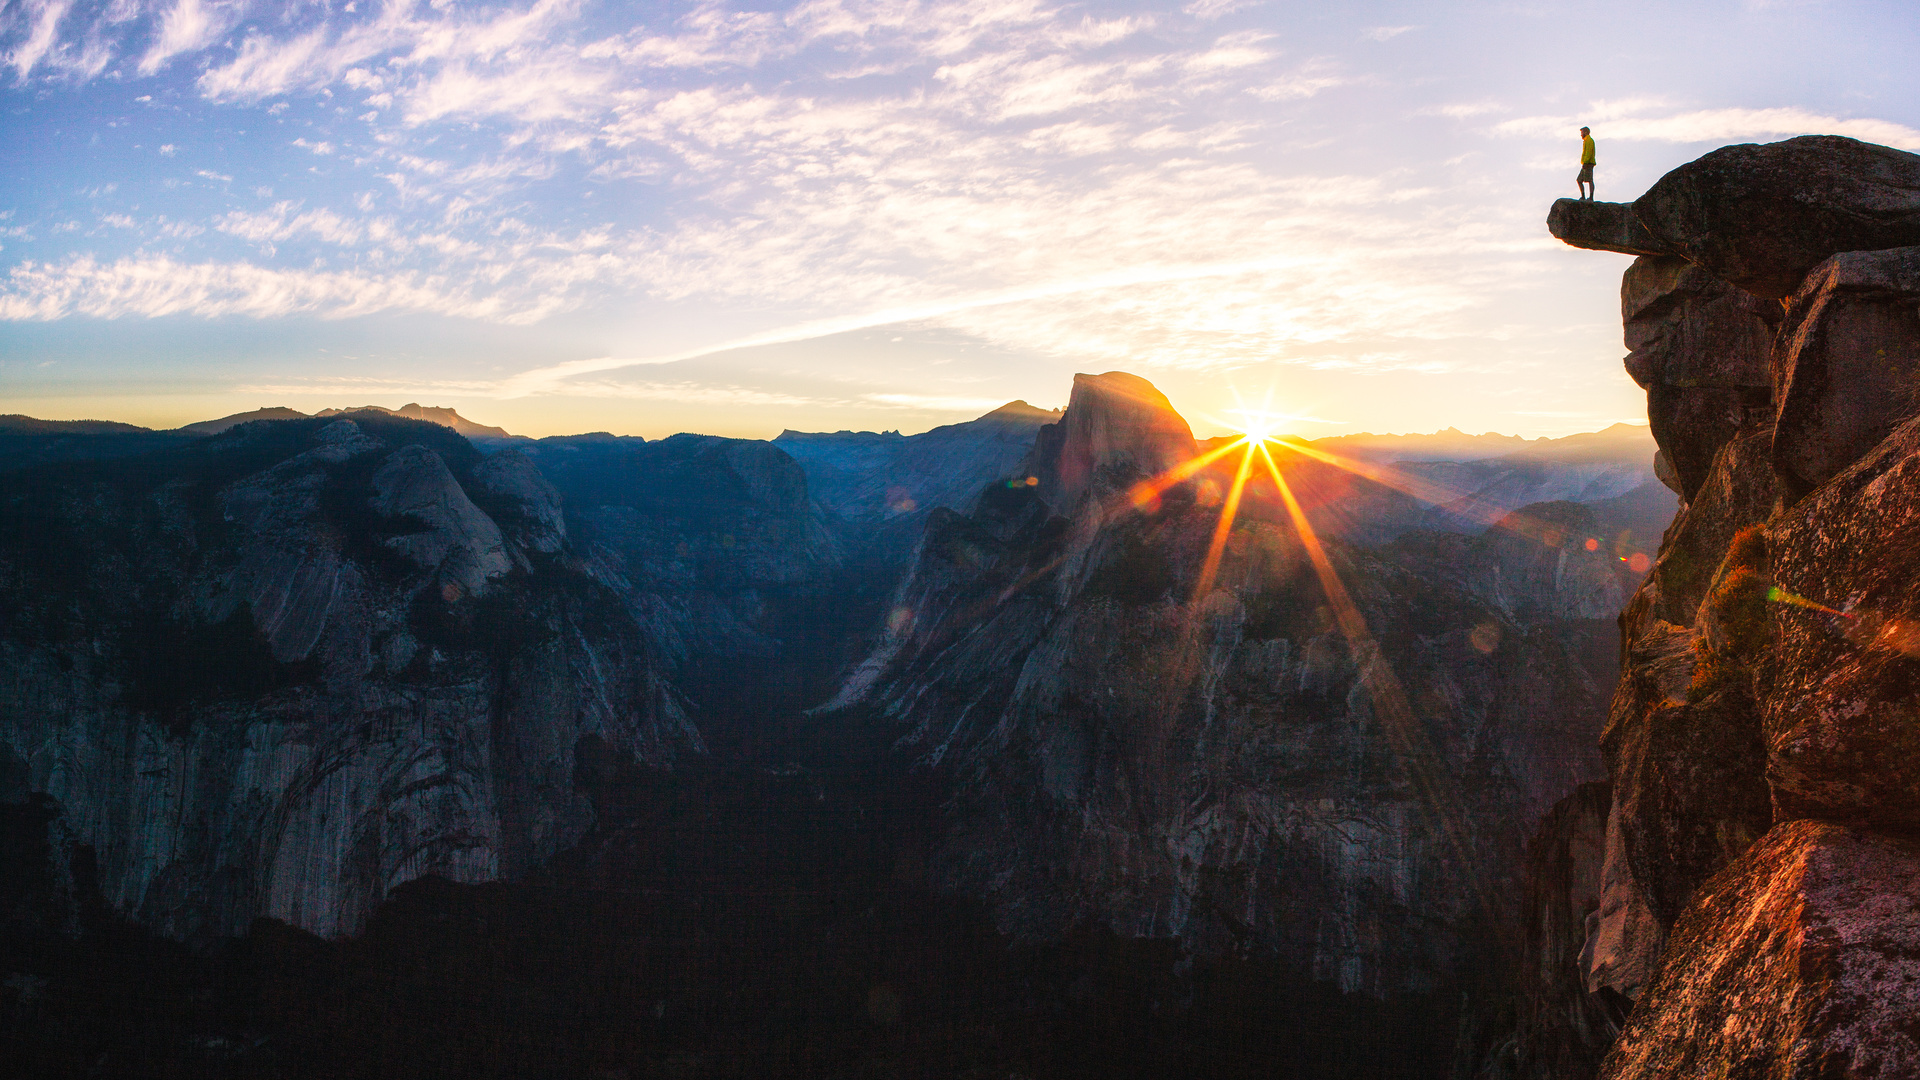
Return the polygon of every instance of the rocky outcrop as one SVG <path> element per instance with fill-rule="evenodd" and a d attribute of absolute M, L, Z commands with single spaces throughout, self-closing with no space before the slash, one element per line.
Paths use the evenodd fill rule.
<path fill-rule="evenodd" d="M 1912 691 L 1912 676 L 1920 657 L 1920 562 L 1911 540 L 1920 525 L 1920 420 L 1908 420 L 1862 459 L 1771 519 L 1768 529 L 1773 584 L 1810 605 L 1776 605 L 1761 687 L 1769 761 L 1768 775 L 1777 816 L 1783 820 L 1811 817 L 1905 831 L 1920 827 L 1920 715 Z M 1920 333 L 1908 345 L 1920 347 Z"/>
<path fill-rule="evenodd" d="M 1920 228 L 1920 157 L 1844 139 L 1820 137 L 1723 149 L 1672 172 L 1635 204 L 1637 218 L 1682 257 L 1640 258 L 1622 283 L 1629 372 L 1648 391 L 1653 430 L 1686 501 L 1648 577 L 1622 615 L 1622 676 L 1603 741 L 1613 788 L 1598 906 L 1590 919 L 1582 963 L 1591 992 L 1632 1006 L 1631 1016 L 1601 1075 L 1613 1080 L 1695 1075 L 1910 1076 L 1920 1053 L 1906 1028 L 1920 999 L 1909 832 L 1920 822 L 1910 667 L 1919 654 L 1920 570 L 1903 546 L 1914 516 L 1920 404 L 1909 370 L 1920 349 L 1914 229 Z"/>
<path fill-rule="evenodd" d="M 1550 210 L 1547 222 L 1549 234 L 1573 247 L 1643 256 L 1673 255 L 1673 249 L 1652 234 L 1636 217 L 1632 204 L 1612 203 L 1581 199 L 1562 198 L 1555 201 Z"/>
<path fill-rule="evenodd" d="M 530 457 L 518 449 L 507 449 L 492 454 L 474 467 L 471 474 L 480 498 L 491 505 L 493 519 L 501 522 L 513 542 L 526 550 L 549 554 L 559 553 L 567 544 L 567 531 L 560 493 L 541 473 Z"/>
<path fill-rule="evenodd" d="M 1723 147 L 1668 173 L 1632 205 L 1636 218 L 1666 247 L 1721 280 L 1764 298 L 1779 299 L 1795 293 L 1808 273 L 1833 254 L 1920 245 L 1920 155 L 1837 136 L 1807 136 L 1770 144 L 1746 144 Z"/>
<path fill-rule="evenodd" d="M 584 573 L 505 534 L 471 497 L 481 456 L 457 434 L 426 424 L 361 413 L 353 419 L 256 423 L 145 458 L 14 471 L 0 487 L 0 744 L 25 765 L 30 789 L 52 798 L 66 834 L 95 853 L 99 891 L 118 910 L 176 938 L 204 939 L 240 932 L 261 914 L 328 936 L 352 934 L 394 886 L 429 873 L 464 882 L 517 876 L 578 839 L 593 821 L 592 803 L 576 788 L 577 748 L 590 743 L 611 759 L 664 764 L 702 745 L 658 671 L 651 643 L 612 593 Z"/>
<path fill-rule="evenodd" d="M 1836 1077 L 1889 1080 L 1920 1074 L 1920 1041 L 1912 1021 L 1920 1006 L 1920 849 L 1912 841 L 1808 819 L 1782 823 L 1701 889 L 1674 930 L 1660 974 L 1618 1041 L 1608 1062 L 1606 1076 L 1620 1080 L 1690 1076 L 1758 1076 L 1796 1080 Z"/>
<path fill-rule="evenodd" d="M 1044 430 L 1017 483 L 989 486 L 970 514 L 934 513 L 911 575 L 896 595 L 890 633 L 838 703 L 877 708 L 899 725 L 902 746 L 951 784 L 945 838 L 930 863 L 944 887 L 984 897 L 1010 931 L 1048 939 L 1084 923 L 1132 936 L 1174 938 L 1203 956 L 1249 949 L 1279 958 L 1304 979 L 1370 995 L 1455 992 L 1488 957 L 1491 908 L 1511 913 L 1524 844 L 1542 813 L 1600 769 L 1593 747 L 1607 690 L 1608 623 L 1560 616 L 1581 609 L 1585 575 L 1567 573 L 1562 597 L 1544 566 L 1493 570 L 1503 540 L 1485 541 L 1487 576 L 1511 586 L 1499 602 L 1453 576 L 1457 553 L 1412 545 L 1381 551 L 1304 539 L 1274 502 L 1245 501 L 1212 569 L 1207 556 L 1238 459 L 1142 503 L 1129 496 L 1137 483 L 1180 463 L 1186 424 L 1136 379 L 1080 376 L 1060 425 Z M 1565 558 L 1618 562 L 1580 541 Z M 1325 592 L 1319 559 L 1341 586 Z"/>
<path fill-rule="evenodd" d="M 393 452 L 372 475 L 372 508 L 384 517 L 409 519 L 421 528 L 388 538 L 382 542 L 421 568 L 436 572 L 446 586 L 472 596 L 482 594 L 489 580 L 505 573 L 511 565 L 499 527 L 474 505 L 438 455 L 419 445 L 410 445 Z"/>

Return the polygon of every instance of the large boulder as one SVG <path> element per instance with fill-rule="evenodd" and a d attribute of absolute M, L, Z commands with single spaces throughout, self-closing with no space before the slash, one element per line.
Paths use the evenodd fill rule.
<path fill-rule="evenodd" d="M 1650 233 L 1634 214 L 1632 204 L 1561 198 L 1552 205 L 1547 221 L 1550 234 L 1573 247 L 1643 256 L 1672 254 L 1672 249 Z"/>
<path fill-rule="evenodd" d="M 1770 1080 L 1893 1080 L 1920 1075 L 1920 851 L 1914 842 L 1804 819 L 1780 825 L 1704 887 L 1675 929 L 1652 989 L 1634 1012 L 1601 1073 L 1608 1080 L 1649 1080 L 1682 1077 L 1764 1077 Z"/>
<path fill-rule="evenodd" d="M 1899 828 L 1920 828 L 1920 705 L 1912 691 L 1920 669 L 1920 552 L 1912 541 L 1920 525 L 1920 420 L 1908 421 L 1869 455 L 1775 518 L 1769 528 L 1774 580 L 1790 603 L 1773 605 L 1773 637 L 1763 694 L 1773 796 L 1782 818 L 1813 816 Z"/>
<path fill-rule="evenodd" d="M 1833 254 L 1920 245 L 1920 156 L 1839 136 L 1807 136 L 1770 144 L 1746 144 L 1722 147 L 1668 173 L 1632 205 L 1636 217 L 1659 242 L 1722 279 L 1762 297 L 1783 298 L 1794 292 L 1809 271 Z"/>
<path fill-rule="evenodd" d="M 1648 412 L 1652 432 L 1677 477 L 1682 498 L 1692 499 L 1704 483 L 1715 453 L 1733 436 L 1749 410 L 1763 408 L 1770 395 L 1769 355 L 1778 308 L 1722 281 L 1686 260 L 1673 257 L 1644 257 L 1635 261 L 1622 278 L 1621 299 L 1627 371 L 1648 393 Z"/>
<path fill-rule="evenodd" d="M 1840 472 L 1878 444 L 1898 423 L 1920 414 L 1920 246 L 1880 251 L 1856 251 L 1834 256 L 1812 272 L 1792 299 L 1774 354 L 1777 411 L 1774 462 L 1789 503 Z"/>
<path fill-rule="evenodd" d="M 1621 308 L 1627 372 L 1643 389 L 1659 384 L 1690 388 L 1709 387 L 1765 391 L 1771 386 L 1769 356 L 1780 308 L 1732 286 L 1685 259 L 1670 256 L 1637 258 L 1622 277 Z"/>

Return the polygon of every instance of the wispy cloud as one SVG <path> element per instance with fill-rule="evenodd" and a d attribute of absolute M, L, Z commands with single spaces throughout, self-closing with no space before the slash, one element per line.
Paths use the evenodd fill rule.
<path fill-rule="evenodd" d="M 509 0 L 502 6 L 394 3 L 300 7 L 269 18 L 227 0 L 118 0 L 106 7 L 20 0 L 0 20 L 0 47 L 16 80 L 50 88 L 85 79 L 152 80 L 153 142 L 184 201 L 160 207 L 127 190 L 46 219 L 85 221 L 0 277 L 0 319 L 352 316 L 397 310 L 522 325 L 584 308 L 650 304 L 752 312 L 758 332 L 715 332 L 705 345 L 658 351 L 636 342 L 601 356 L 463 383 L 463 394 L 607 393 L 658 401 L 749 400 L 750 386 L 694 387 L 666 364 L 882 326 L 911 325 L 1065 361 L 1216 372 L 1258 363 L 1365 372 L 1441 370 L 1424 343 L 1495 336 L 1472 318 L 1490 299 L 1537 287 L 1550 240 L 1484 196 L 1375 166 L 1365 176 L 1294 147 L 1347 146 L 1340 104 L 1390 88 L 1370 44 L 1446 29 L 1347 23 L 1315 40 L 1238 0 L 1115 13 L 1036 0 L 806 0 L 775 10 L 704 0 L 642 26 L 580 0 Z M 1640 97 L 1594 103 L 1583 115 L 1509 118 L 1494 134 L 1532 138 L 1591 122 L 1605 138 L 1689 142 L 1833 131 L 1911 147 L 1920 134 L 1898 123 L 1791 109 L 1700 109 Z M 1404 99 L 1387 114 L 1442 116 L 1484 128 L 1504 114 L 1499 88 L 1461 83 L 1457 102 Z M 273 163 L 263 170 L 182 119 L 196 93 L 204 116 L 245 118 Z M 891 387 L 841 401 L 905 409 L 973 399 Z"/>
<path fill-rule="evenodd" d="M 1845 118 L 1793 107 L 1708 109 L 1649 116 L 1648 103 L 1602 103 L 1590 115 L 1532 116 L 1503 121 L 1493 129 L 1500 134 L 1532 136 L 1561 136 L 1585 123 L 1594 126 L 1597 137 L 1625 140 L 1648 140 L 1678 143 L 1718 143 L 1747 139 L 1777 138 L 1809 134 L 1838 134 L 1905 149 L 1920 149 L 1920 130 L 1894 122 L 1871 118 Z"/>
<path fill-rule="evenodd" d="M 200 51 L 215 41 L 242 16 L 245 7 L 239 2 L 220 3 L 203 0 L 176 0 L 173 6 L 160 16 L 158 29 L 138 65 L 139 74 L 152 75 L 177 56 Z"/>
<path fill-rule="evenodd" d="M 348 272 L 273 269 L 248 263 L 184 263 L 165 256 L 129 257 L 106 263 L 81 255 L 55 264 L 21 263 L 10 269 L 0 287 L 0 320 L 52 320 L 76 315 L 100 318 L 147 317 L 188 314 L 204 317 L 241 316 L 263 318 L 307 313 L 335 319 L 386 311 L 416 311 L 511 322 L 535 321 L 547 313 L 538 307 L 517 309 L 498 298 L 476 296 L 429 277 L 412 274 L 379 276 Z"/>

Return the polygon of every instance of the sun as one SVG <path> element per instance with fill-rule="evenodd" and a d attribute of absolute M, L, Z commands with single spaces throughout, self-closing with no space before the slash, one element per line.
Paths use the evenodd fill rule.
<path fill-rule="evenodd" d="M 1274 437 L 1274 433 L 1269 423 L 1263 418 L 1250 418 L 1243 426 L 1243 437 L 1252 443 L 1257 444 L 1265 443 Z"/>
<path fill-rule="evenodd" d="M 1279 417 L 1269 413 L 1251 410 L 1231 410 L 1242 417 L 1241 434 L 1246 441 L 1257 446 L 1265 443 L 1276 437 Z"/>

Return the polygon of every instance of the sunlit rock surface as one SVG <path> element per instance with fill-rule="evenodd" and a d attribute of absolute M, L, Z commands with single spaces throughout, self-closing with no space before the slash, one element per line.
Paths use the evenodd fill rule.
<path fill-rule="evenodd" d="M 1771 784 L 1777 814 L 1784 820 L 1812 817 L 1904 830 L 1920 826 L 1920 710 L 1913 695 L 1913 680 L 1920 671 L 1920 555 L 1913 542 L 1920 525 L 1920 421 L 1908 421 L 1860 461 L 1776 516 L 1769 527 L 1773 581 L 1781 588 L 1824 607 L 1775 605 L 1762 689 Z"/>
<path fill-rule="evenodd" d="M 1121 478 L 1156 476 L 1192 458 L 1196 450 L 1189 424 L 1172 409 L 1165 396 L 1146 380 L 1120 371 L 1099 375 L 1076 374 L 1067 413 L 1039 433 L 1024 473 L 1039 480 L 1039 496 L 1062 512 L 1071 513 L 1090 490 L 1110 491 L 1127 481 Z"/>
<path fill-rule="evenodd" d="M 1675 927 L 1658 976 L 1614 1048 L 1604 1074 L 1612 1080 L 1730 1076 L 1810 1080 L 1838 1077 L 1889 1080 L 1920 1075 L 1920 1038 L 1913 1025 L 1920 1008 L 1920 849 L 1911 841 L 1810 819 L 1781 824 L 1701 888 Z"/>
<path fill-rule="evenodd" d="M 96 852 L 100 890 L 114 907 L 171 936 L 198 940 L 243 931 L 256 915 L 269 915 L 322 935 L 352 934 L 393 886 L 428 873 L 466 882 L 514 876 L 574 842 L 592 822 L 591 804 L 575 789 L 576 746 L 590 738 L 622 759 L 664 764 L 701 745 L 655 668 L 652 645 L 612 592 L 563 561 L 509 539 L 468 495 L 481 456 L 458 435 L 426 424 L 360 412 L 347 419 L 250 423 L 173 451 L 111 462 L 35 467 L 0 476 L 0 668 L 0 739 L 26 767 L 30 788 L 56 799 L 63 829 Z"/>
<path fill-rule="evenodd" d="M 1216 473 L 1167 488 L 1143 510 L 1127 495 L 1134 484 L 1190 457 L 1184 422 L 1139 380 L 1081 376 L 1059 427 L 1042 430 L 1031 469 L 985 491 L 971 515 L 936 511 L 896 603 L 888 637 L 835 704 L 871 703 L 899 722 L 903 745 L 951 781 L 947 836 L 931 863 L 945 886 L 985 897 L 1008 929 L 1045 938 L 1087 921 L 1130 935 L 1176 938 L 1209 955 L 1250 947 L 1282 958 L 1305 978 L 1372 995 L 1458 987 L 1465 967 L 1485 962 L 1500 919 L 1513 914 L 1524 844 L 1547 809 L 1600 770 L 1595 744 L 1610 683 L 1611 622 L 1554 615 L 1581 609 L 1594 580 L 1583 565 L 1619 562 L 1578 542 L 1569 573 L 1555 577 L 1558 552 L 1503 566 L 1500 537 L 1464 553 L 1365 549 L 1331 541 L 1326 554 L 1372 634 L 1356 644 L 1343 635 L 1306 548 L 1271 500 L 1232 529 L 1211 586 L 1194 598 L 1223 497 Z M 1476 594 L 1471 565 L 1506 589 Z"/>

